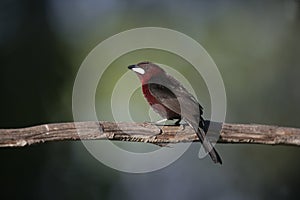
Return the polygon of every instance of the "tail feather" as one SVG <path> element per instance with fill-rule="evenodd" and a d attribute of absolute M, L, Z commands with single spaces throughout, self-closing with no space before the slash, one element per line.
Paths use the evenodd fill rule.
<path fill-rule="evenodd" d="M 222 164 L 222 160 L 220 156 L 214 147 L 209 153 L 210 156 L 214 163 L 218 163 Z"/>
<path fill-rule="evenodd" d="M 203 135 L 205 139 L 205 136 L 207 132 L 210 125 L 210 121 L 205 121 L 201 115 L 200 117 L 199 128 L 198 128 L 200 133 L 201 134 L 197 133 L 198 137 L 199 135 Z M 210 142 L 206 140 L 209 144 L 210 148 L 207 149 L 205 149 L 209 151 L 209 154 L 211 158 L 214 162 L 214 163 L 218 163 L 222 164 L 222 160 L 220 156 L 214 147 L 213 148 Z"/>
<path fill-rule="evenodd" d="M 206 152 L 209 152 L 209 154 L 214 163 L 218 163 L 222 164 L 222 160 L 220 156 L 216 150 L 212 145 L 205 137 L 206 134 L 202 128 L 197 125 L 198 126 L 196 126 L 191 123 L 188 124 L 195 130 L 195 131 L 198 137 L 203 145 L 204 148 Z"/>

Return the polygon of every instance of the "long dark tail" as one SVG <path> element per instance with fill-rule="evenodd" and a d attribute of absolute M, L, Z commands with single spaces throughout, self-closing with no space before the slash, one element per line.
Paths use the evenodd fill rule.
<path fill-rule="evenodd" d="M 209 154 L 214 163 L 218 163 L 222 164 L 222 160 L 220 156 L 216 150 L 212 145 L 205 137 L 206 134 L 205 133 L 203 129 L 199 127 L 195 130 L 197 130 L 196 133 L 200 140 L 203 145 L 203 146 L 207 153 L 208 151 L 209 153 Z"/>
<path fill-rule="evenodd" d="M 200 123 L 198 124 L 194 123 L 191 121 L 188 122 L 188 123 L 195 131 L 206 152 L 209 152 L 209 154 L 214 163 L 218 163 L 222 164 L 222 160 L 220 156 L 217 152 L 215 148 L 212 145 L 206 138 L 206 132 L 203 130 L 207 130 L 207 126 L 205 129 L 205 122 L 203 118 L 201 116 Z M 186 121 L 188 121 L 187 119 Z"/>
<path fill-rule="evenodd" d="M 220 156 L 214 147 L 209 153 L 210 156 L 214 163 L 218 163 L 222 164 L 222 160 Z"/>

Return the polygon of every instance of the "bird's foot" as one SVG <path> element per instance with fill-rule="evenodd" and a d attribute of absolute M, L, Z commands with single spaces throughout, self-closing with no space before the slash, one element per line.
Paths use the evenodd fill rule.
<path fill-rule="evenodd" d="M 153 123 L 156 125 L 164 125 L 167 120 L 168 122 L 168 119 L 161 119 L 163 120 L 159 120 Z"/>
<path fill-rule="evenodd" d="M 178 119 L 174 124 L 174 120 L 172 118 L 171 120 L 167 119 L 161 119 L 163 120 L 159 120 L 153 123 L 156 125 L 161 126 L 175 126 L 173 125 L 178 126 L 182 125 L 181 124 L 180 121 L 181 123 L 181 119 Z"/>

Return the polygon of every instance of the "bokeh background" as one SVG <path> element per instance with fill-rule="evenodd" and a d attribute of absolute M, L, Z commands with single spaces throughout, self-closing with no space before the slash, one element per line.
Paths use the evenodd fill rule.
<path fill-rule="evenodd" d="M 2 0 L 0 4 L 0 111 L 0 128 L 23 127 L 46 123 L 72 121 L 72 89 L 76 74 L 82 61 L 97 44 L 110 36 L 131 28 L 150 26 L 165 27 L 185 33 L 202 44 L 214 60 L 222 74 L 227 94 L 227 122 L 273 124 L 284 126 L 300 127 L 300 77 L 300 2 L 295 0 L 251 1 L 189 1 L 169 0 L 162 1 L 130 0 L 75 0 L 71 1 L 51 0 Z M 213 165 L 209 157 L 202 160 L 197 159 L 199 144 L 193 144 L 183 156 L 171 165 L 161 170 L 145 174 L 129 174 L 110 169 L 93 158 L 80 142 L 57 142 L 16 149 L 4 148 L 0 150 L 0 187 L 1 199 L 179 199 L 299 199 L 300 168 L 300 149 L 296 147 L 278 146 L 218 144 L 217 148 L 221 154 L 224 161 L 223 166 Z M 201 77 L 194 77 L 190 67 L 179 67 L 185 62 L 166 53 L 148 50 L 141 52 L 136 52 L 116 60 L 106 72 L 106 77 L 100 81 L 96 98 L 99 120 L 113 120 L 110 111 L 106 105 L 110 105 L 111 90 L 119 77 L 126 72 L 126 66 L 140 60 L 151 60 L 172 65 L 195 84 Z M 139 111 L 131 105 L 134 118 L 138 120 L 145 120 L 143 111 L 149 110 L 138 90 L 132 99 Z M 198 97 L 209 114 L 210 108 L 209 99 L 198 96 L 206 87 L 200 84 L 196 88 Z M 150 147 L 146 144 L 142 144 L 146 148 Z"/>

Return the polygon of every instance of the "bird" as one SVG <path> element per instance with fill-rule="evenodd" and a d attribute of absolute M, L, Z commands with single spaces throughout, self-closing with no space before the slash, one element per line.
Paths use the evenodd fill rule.
<path fill-rule="evenodd" d="M 222 164 L 222 160 L 220 156 L 216 150 L 210 142 L 206 139 L 205 122 L 204 118 L 202 117 L 203 113 L 203 108 L 193 95 L 177 80 L 173 77 L 168 74 L 158 65 L 148 61 L 144 61 L 133 65 L 128 66 L 128 70 L 129 69 L 135 72 L 139 79 L 142 85 L 142 92 L 145 98 L 149 104 L 151 108 L 164 119 L 159 121 L 176 120 L 175 124 L 179 125 L 181 120 L 184 120 L 187 124 L 193 128 L 204 148 L 209 154 L 214 163 L 218 163 Z"/>

